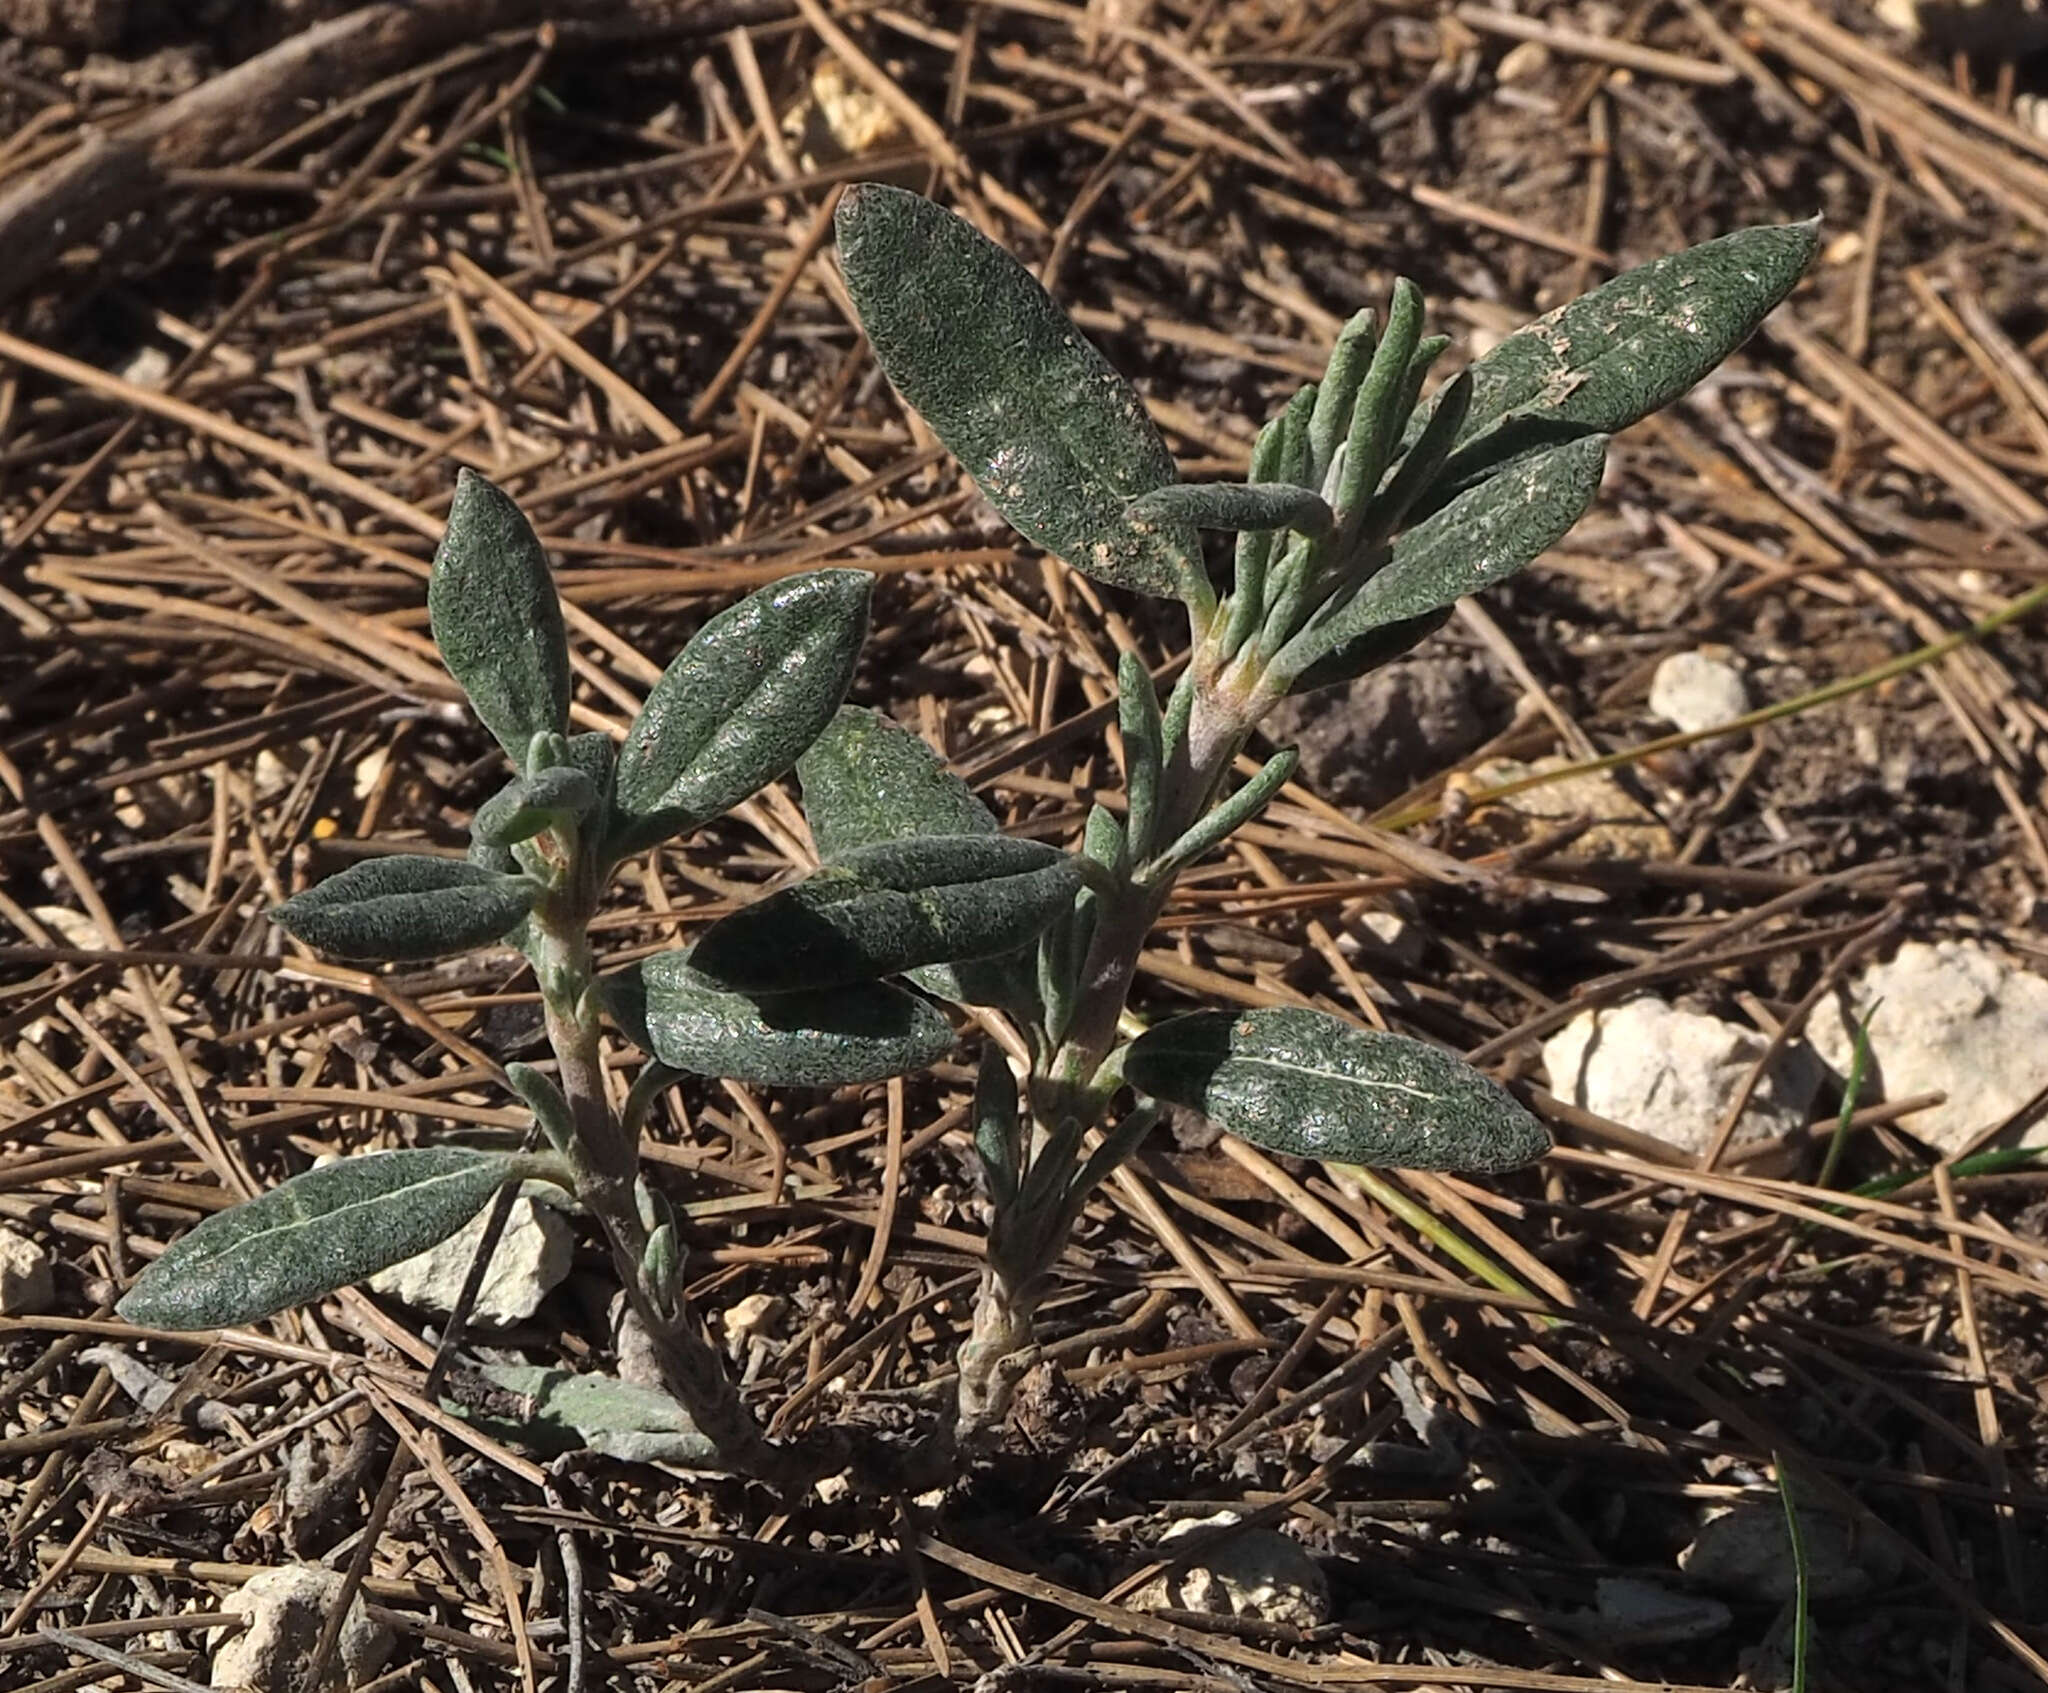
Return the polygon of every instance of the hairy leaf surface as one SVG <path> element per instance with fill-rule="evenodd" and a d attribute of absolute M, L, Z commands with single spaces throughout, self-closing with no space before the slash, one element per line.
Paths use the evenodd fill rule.
<path fill-rule="evenodd" d="M 998 835 L 1001 826 L 991 811 L 920 736 L 873 710 L 844 706 L 796 765 L 806 813 L 819 854 L 829 860 L 848 850 L 915 835 Z M 919 968 L 909 974 L 919 988 L 960 1004 L 1030 1007 L 1035 991 L 1033 959 L 1027 952 Z"/>
<path fill-rule="evenodd" d="M 1065 854 L 1039 843 L 996 835 L 914 837 L 846 851 L 815 873 L 711 925 L 693 951 L 692 962 L 706 976 L 742 991 L 770 992 L 870 980 L 924 965 L 990 957 L 1022 946 L 1071 905 L 1080 874 Z"/>
<path fill-rule="evenodd" d="M 483 1364 L 479 1372 L 495 1386 L 532 1402 L 531 1418 L 515 1421 L 451 1405 L 468 1422 L 549 1455 L 586 1450 L 624 1462 L 664 1464 L 715 1470 L 722 1466 L 715 1445 L 696 1429 L 687 1412 L 665 1391 L 605 1375 L 575 1373 L 552 1367 L 500 1362 Z"/>
<path fill-rule="evenodd" d="M 659 954 L 600 982 L 606 1008 L 632 1040 L 673 1069 L 767 1086 L 831 1087 L 872 1082 L 924 1068 L 946 1054 L 956 1041 L 952 1027 L 932 1005 L 901 989 L 879 982 L 797 992 L 745 995 L 725 988 L 694 971 L 684 953 Z"/>
<path fill-rule="evenodd" d="M 471 824 L 474 837 L 498 846 L 509 846 L 540 833 L 560 814 L 580 815 L 589 812 L 597 802 L 597 791 L 583 771 L 565 766 L 544 770 L 532 778 L 516 778 L 479 808 Z"/>
<path fill-rule="evenodd" d="M 1592 501 L 1599 485 L 1608 437 L 1596 434 L 1569 441 L 1476 486 L 1409 530 L 1394 543 L 1388 562 L 1337 610 L 1309 626 L 1276 656 L 1275 667 L 1282 675 L 1300 674 L 1375 629 L 1422 619 L 1517 573 L 1570 530 Z"/>
<path fill-rule="evenodd" d="M 1478 443 L 1505 418 L 1534 412 L 1599 433 L 1616 433 L 1679 397 L 1740 346 L 1797 282 L 1816 253 L 1820 231 L 1816 221 L 1747 228 L 1641 266 L 1548 313 L 1506 339 L 1470 368 L 1474 393 L 1447 476 L 1460 481 L 1487 456 Z"/>
<path fill-rule="evenodd" d="M 341 958 L 381 961 L 404 961 L 438 957 L 495 942 L 518 927 L 544 890 L 535 880 L 466 861 L 411 855 L 393 855 L 365 859 L 281 904 L 271 912 L 272 919 L 308 945 Z"/>
<path fill-rule="evenodd" d="M 1174 462 L 1141 400 L 1018 261 L 954 214 L 901 188 L 863 182 L 847 189 L 836 212 L 840 259 L 849 291 L 885 374 L 974 478 L 992 505 L 1025 536 L 1096 580 L 1163 597 L 1199 598 L 1208 594 L 1198 534 L 1186 521 L 1133 524 L 1123 512 L 1127 500 L 1175 481 Z"/>
<path fill-rule="evenodd" d="M 312 1301 L 440 1244 L 467 1224 L 516 1170 L 515 1158 L 458 1147 L 435 1147 L 349 1157 L 293 1178 L 254 1200 L 208 1217 L 167 1249 L 137 1280 L 115 1309 L 137 1326 L 184 1330 L 243 1324 Z"/>
<path fill-rule="evenodd" d="M 1145 1094 L 1201 1111 L 1225 1129 L 1267 1150 L 1349 1164 L 1442 1171 L 1499 1171 L 1529 1163 L 1550 1149 L 1544 1127 L 1503 1089 L 1449 1053 L 1409 1037 L 1358 1029 L 1315 1010 L 1280 1006 L 1236 1014 L 1220 1011 L 1190 1014 L 1158 1025 L 1135 1040 L 1125 1055 L 1124 1077 Z"/>
<path fill-rule="evenodd" d="M 616 802 L 621 818 L 617 851 L 637 850 L 717 817 L 790 770 L 843 701 L 865 633 L 873 578 L 867 572 L 841 569 L 809 573 L 763 588 L 710 620 L 656 681 L 616 760 Z"/>
<path fill-rule="evenodd" d="M 479 475 L 460 470 L 447 528 L 434 560 L 428 586 L 431 627 L 445 666 L 469 697 L 478 717 L 522 770 L 533 735 L 544 730 L 565 731 L 570 700 L 570 670 L 565 629 L 556 588 L 539 540 L 510 497 Z"/>

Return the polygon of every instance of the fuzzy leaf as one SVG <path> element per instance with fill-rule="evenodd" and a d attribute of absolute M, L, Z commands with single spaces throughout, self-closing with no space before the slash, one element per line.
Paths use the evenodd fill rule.
<path fill-rule="evenodd" d="M 1397 465 L 1382 492 L 1370 503 L 1364 516 L 1364 526 L 1375 543 L 1391 535 L 1436 483 L 1469 409 L 1471 388 L 1470 372 L 1462 372 L 1445 384 L 1436 396 L 1424 427 Z"/>
<path fill-rule="evenodd" d="M 883 715 L 860 707 L 846 706 L 798 761 L 797 770 L 806 814 L 819 855 L 827 861 L 848 850 L 918 835 L 999 835 L 1001 826 L 992 812 L 921 737 Z M 1028 953 L 921 967 L 910 978 L 926 991 L 955 1003 L 1029 1008 L 1033 998 L 1033 962 Z"/>
<path fill-rule="evenodd" d="M 684 1408 L 662 1389 L 637 1385 L 614 1377 L 523 1364 L 486 1363 L 479 1372 L 496 1387 L 532 1401 L 532 1417 L 518 1423 L 455 1406 L 464 1419 L 489 1432 L 506 1435 L 548 1456 L 583 1449 L 620 1461 L 716 1469 L 721 1467 L 716 1447 L 697 1430 Z"/>
<path fill-rule="evenodd" d="M 1143 1093 L 1201 1111 L 1225 1129 L 1267 1150 L 1347 1164 L 1445 1171 L 1500 1171 L 1529 1163 L 1547 1152 L 1551 1140 L 1541 1124 L 1499 1086 L 1441 1049 L 1401 1036 L 1354 1028 L 1320 1012 L 1283 1006 L 1241 1013 L 1199 1012 L 1160 1024 L 1139 1037 L 1125 1053 L 1124 1076 Z"/>
<path fill-rule="evenodd" d="M 516 778 L 478 809 L 471 826 L 474 837 L 504 847 L 528 839 L 550 826 L 559 814 L 586 815 L 597 802 L 597 791 L 583 771 L 560 765 L 537 774 L 534 778 Z"/>
<path fill-rule="evenodd" d="M 1299 761 L 1298 750 L 1289 747 L 1275 754 L 1242 786 L 1219 802 L 1143 870 L 1146 879 L 1153 882 L 1175 874 L 1217 846 L 1233 832 L 1259 813 L 1291 778 Z"/>
<path fill-rule="evenodd" d="M 600 983 L 606 1009 L 634 1041 L 672 1069 L 766 1086 L 832 1087 L 873 1082 L 927 1067 L 951 1049 L 956 1036 L 945 1018 L 927 1002 L 885 983 L 748 996 L 721 987 L 694 970 L 683 952 L 658 954 Z"/>
<path fill-rule="evenodd" d="M 995 835 L 1001 832 L 997 818 L 960 777 L 949 771 L 936 751 L 920 736 L 876 711 L 845 705 L 796 763 L 804 808 L 819 856 L 829 860 L 848 850 L 920 835 Z"/>
<path fill-rule="evenodd" d="M 466 468 L 459 472 L 447 528 L 434 560 L 427 590 L 431 624 L 444 664 L 469 697 L 478 716 L 521 770 L 533 735 L 544 730 L 565 731 L 570 699 L 570 668 L 562 611 L 546 557 L 531 527 L 508 495 Z"/>
<path fill-rule="evenodd" d="M 1119 699 L 1119 729 L 1125 763 L 1128 810 L 1127 836 L 1131 855 L 1143 858 L 1150 850 L 1159 790 L 1163 779 L 1167 747 L 1166 728 L 1152 677 L 1136 653 L 1127 650 L 1120 655 L 1118 669 Z"/>
<path fill-rule="evenodd" d="M 1184 521 L 1134 526 L 1124 515 L 1125 502 L 1176 480 L 1172 458 L 1138 396 L 1016 259 L 954 214 L 900 188 L 863 182 L 846 189 L 836 213 L 840 259 L 848 289 L 883 371 L 970 473 L 992 505 L 1027 538 L 1099 581 L 1155 595 L 1199 601 L 1210 596 L 1197 532 Z"/>
<path fill-rule="evenodd" d="M 247 1323 L 313 1300 L 438 1245 L 469 1223 L 517 1168 L 516 1158 L 457 1147 L 435 1147 L 353 1157 L 307 1172 L 244 1204 L 213 1214 L 171 1245 L 135 1282 L 115 1309 L 137 1326 L 182 1330 Z"/>
<path fill-rule="evenodd" d="M 1275 656 L 1275 672 L 1296 677 L 1372 630 L 1422 619 L 1517 573 L 1570 530 L 1592 501 L 1600 483 L 1607 437 L 1595 435 L 1570 441 L 1473 488 L 1400 536 L 1386 565 L 1334 612 L 1313 623 Z"/>
<path fill-rule="evenodd" d="M 1471 367 L 1474 395 L 1448 475 L 1462 481 L 1486 456 L 1482 438 L 1509 416 L 1535 413 L 1599 433 L 1616 433 L 1679 397 L 1735 350 L 1795 285 L 1818 250 L 1819 224 L 1812 222 L 1747 228 L 1641 266 L 1564 305 L 1510 336 Z"/>
<path fill-rule="evenodd" d="M 715 818 L 787 772 L 840 706 L 865 637 L 872 576 L 857 570 L 826 570 L 795 577 L 762 589 L 708 621 L 658 680 L 629 731 L 616 764 L 616 803 L 622 819 L 614 851 L 629 853 Z"/>
<path fill-rule="evenodd" d="M 1177 483 L 1137 497 L 1126 506 L 1126 516 L 1137 522 L 1180 521 L 1202 528 L 1237 532 L 1293 529 L 1312 536 L 1329 533 L 1335 518 L 1318 493 L 1292 484 L 1268 483 Z"/>
<path fill-rule="evenodd" d="M 804 879 L 711 925 L 692 952 L 695 968 L 723 985 L 744 991 L 771 992 L 872 980 L 923 965 L 989 957 L 1020 947 L 1070 905 L 1081 878 L 1067 856 L 1041 843 L 1000 836 L 920 836 L 847 851 Z"/>
<path fill-rule="evenodd" d="M 514 1061 L 505 1066 L 506 1081 L 509 1087 L 532 1112 L 549 1143 L 556 1151 L 566 1157 L 572 1154 L 576 1137 L 573 1115 L 570 1106 L 554 1079 L 530 1064 Z"/>
<path fill-rule="evenodd" d="M 1339 333 L 1324 375 L 1318 385 L 1309 427 L 1310 458 L 1307 481 L 1319 488 L 1335 457 L 1336 448 L 1348 432 L 1359 389 L 1377 347 L 1377 327 L 1374 312 L 1364 309 L 1353 316 Z"/>
<path fill-rule="evenodd" d="M 344 958 L 378 961 L 404 961 L 433 958 L 497 942 L 519 926 L 544 890 L 536 881 L 460 860 L 395 854 L 363 860 L 274 908 L 271 918 L 313 948 Z"/>
<path fill-rule="evenodd" d="M 1420 339 L 1423 304 L 1419 289 L 1406 278 L 1398 278 L 1392 294 L 1386 328 L 1358 387 L 1344 445 L 1344 464 L 1336 479 L 1335 504 L 1344 519 L 1347 535 L 1354 533 L 1363 509 L 1377 489 L 1383 471 L 1392 458 L 1406 420 L 1405 406 L 1411 403 L 1409 376 Z"/>

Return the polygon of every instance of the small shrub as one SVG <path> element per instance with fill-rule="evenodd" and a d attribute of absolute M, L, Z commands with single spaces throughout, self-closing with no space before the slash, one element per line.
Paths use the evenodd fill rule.
<path fill-rule="evenodd" d="M 1298 1008 L 1176 1015 L 1127 1038 L 1127 999 L 1141 949 L 1181 873 L 1262 809 L 1295 767 L 1285 750 L 1240 785 L 1231 773 L 1253 730 L 1277 701 L 1384 665 L 1444 624 L 1459 598 L 1505 580 L 1566 534 L 1595 496 L 1610 435 L 1673 399 L 1717 365 L 1793 286 L 1814 253 L 1814 225 L 1752 228 L 1645 266 L 1542 318 L 1419 401 L 1443 338 L 1424 336 L 1419 292 L 1399 282 L 1383 324 L 1363 312 L 1343 329 L 1322 382 L 1305 386 L 1258 437 L 1247 484 L 1184 484 L 1139 398 L 1014 259 L 948 212 L 901 189 L 861 184 L 842 197 L 837 228 L 847 285 L 884 371 L 1015 528 L 1099 582 L 1182 602 L 1190 619 L 1191 661 L 1163 704 L 1135 654 L 1118 671 L 1125 804 L 1092 810 L 1077 854 L 1014 838 L 918 736 L 843 700 L 867 626 L 869 576 L 832 569 L 775 583 L 712 619 L 659 679 L 623 742 L 567 731 L 571 676 L 561 610 L 542 549 L 511 499 L 465 472 L 428 587 L 442 657 L 517 772 L 474 818 L 470 859 L 370 859 L 277 907 L 274 919 L 312 947 L 356 960 L 418 959 L 508 941 L 532 961 L 556 1065 L 505 1067 L 553 1150 L 528 1156 L 433 1147 L 318 1169 L 194 1228 L 142 1274 L 118 1307 L 134 1323 L 179 1329 L 245 1322 L 320 1296 L 449 1237 L 511 1180 L 545 1177 L 573 1191 L 597 1223 L 670 1392 L 730 1469 L 792 1487 L 842 1458 L 768 1442 L 686 1304 L 676 1219 L 637 1166 L 639 1124 L 658 1091 L 686 1073 L 809 1088 L 867 1083 L 926 1067 L 954 1045 L 945 1002 L 987 1007 L 1010 1020 L 1031 1060 L 1021 1079 L 992 1042 L 982 1056 L 972 1122 L 995 1219 L 943 1453 L 999 1427 L 1030 1349 L 1033 1314 L 1082 1205 L 1171 1103 L 1194 1109 L 1263 1148 L 1344 1163 L 1458 1171 L 1507 1170 L 1543 1154 L 1546 1131 L 1503 1090 L 1437 1047 Z M 588 928 L 620 860 L 701 826 L 794 769 L 820 858 L 817 871 L 709 926 L 691 946 L 600 975 Z M 601 1054 L 604 1018 L 649 1055 L 622 1114 L 610 1106 Z M 1232 580 L 1219 589 L 1203 563 L 1201 529 L 1236 532 Z"/>

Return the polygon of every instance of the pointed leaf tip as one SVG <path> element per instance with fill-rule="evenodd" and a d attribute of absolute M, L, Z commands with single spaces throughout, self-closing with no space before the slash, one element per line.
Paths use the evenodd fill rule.
<path fill-rule="evenodd" d="M 1507 417 L 1532 412 L 1603 433 L 1615 434 L 1684 393 L 1742 344 L 1803 276 L 1818 250 L 1819 219 L 1745 228 L 1643 265 L 1550 312 L 1509 337 L 1471 367 L 1473 398 L 1450 469 L 1456 475 L 1483 447 L 1482 438 Z"/>
<path fill-rule="evenodd" d="M 1153 595 L 1199 601 L 1210 595 L 1197 530 L 1182 520 L 1133 525 L 1123 511 L 1128 500 L 1176 481 L 1172 458 L 1138 395 L 1017 260 L 962 219 L 918 194 L 869 182 L 847 190 L 835 214 L 840 258 L 849 293 L 884 373 L 968 471 L 992 505 L 1027 538 L 1099 581 Z"/>
<path fill-rule="evenodd" d="M 652 688 L 617 757 L 616 802 L 624 820 L 618 851 L 634 851 L 715 818 L 788 772 L 830 720 L 845 696 L 865 637 L 873 578 L 865 571 L 834 568 L 793 577 L 757 591 L 707 622 Z"/>
<path fill-rule="evenodd" d="M 536 732 L 566 730 L 571 689 L 567 640 L 560 602 L 546 556 L 530 525 L 507 494 L 466 467 L 460 472 L 447 526 L 427 584 L 431 626 L 445 666 L 469 697 L 478 716 L 520 769 Z"/>
<path fill-rule="evenodd" d="M 254 1200 L 207 1217 L 146 1268 L 116 1306 L 117 1313 L 136 1326 L 180 1331 L 247 1323 L 314 1300 L 441 1243 L 470 1221 L 514 1172 L 516 1162 L 508 1156 L 455 1147 L 437 1147 L 349 1157 L 293 1178 Z"/>
<path fill-rule="evenodd" d="M 525 918 L 544 890 L 535 880 L 466 861 L 410 855 L 393 855 L 363 860 L 273 908 L 271 918 L 307 945 L 341 958 L 393 962 L 433 958 L 490 944 L 509 934 Z"/>

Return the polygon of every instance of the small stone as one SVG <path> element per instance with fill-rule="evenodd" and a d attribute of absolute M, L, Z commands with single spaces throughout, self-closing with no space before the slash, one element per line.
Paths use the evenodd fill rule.
<path fill-rule="evenodd" d="M 1742 1504 L 1705 1522 L 1694 1541 L 1679 1554 L 1678 1566 L 1697 1583 L 1734 1597 L 1771 1604 L 1792 1601 L 1797 1591 L 1797 1568 L 1783 1506 L 1774 1501 Z M 1897 1579 L 1901 1560 L 1891 1545 L 1837 1514 L 1808 1508 L 1800 1511 L 1799 1524 L 1810 1598 L 1819 1602 L 1849 1598 Z"/>
<path fill-rule="evenodd" d="M 1750 709 L 1746 686 L 1740 672 L 1724 659 L 1703 651 L 1672 653 L 1658 665 L 1649 694 L 1650 711 L 1688 734 L 1706 730 L 1739 718 Z"/>
<path fill-rule="evenodd" d="M 571 1261 L 573 1241 L 569 1223 L 551 1207 L 524 1195 L 516 1199 L 484 1279 L 470 1320 L 498 1327 L 531 1318 L 547 1294 L 567 1276 Z M 369 1281 L 370 1290 L 418 1309 L 444 1316 L 452 1313 L 484 1233 L 488 1208 L 455 1234 L 429 1250 L 376 1273 Z"/>
<path fill-rule="evenodd" d="M 1419 966 L 1426 950 L 1427 938 L 1419 927 L 1394 913 L 1383 911 L 1366 911 L 1357 916 L 1357 927 L 1364 932 L 1360 939 L 1373 950 L 1385 954 L 1397 963 L 1410 967 Z"/>
<path fill-rule="evenodd" d="M 97 950 L 104 947 L 105 939 L 95 920 L 86 914 L 64 906 L 42 905 L 30 908 L 30 914 L 57 938 L 62 945 L 84 950 Z"/>
<path fill-rule="evenodd" d="M 1945 1155 L 1954 1155 L 2024 1108 L 2048 1085 L 2048 981 L 1977 941 L 1905 942 L 1891 960 L 1870 967 L 1815 1011 L 1808 1033 L 1820 1055 L 1837 1074 L 1846 1076 L 1853 1055 L 1855 1027 L 1870 1013 L 1870 1055 L 1862 1103 L 1942 1091 L 1946 1103 L 1901 1117 L 1898 1125 Z M 2029 1124 L 2019 1139 L 2022 1145 L 2048 1145 L 2048 1121 Z"/>
<path fill-rule="evenodd" d="M 770 1332 L 780 1314 L 785 1303 L 779 1296 L 756 1292 L 737 1301 L 725 1312 L 723 1322 L 729 1348 L 736 1354 L 744 1349 L 746 1343 L 754 1334 Z"/>
<path fill-rule="evenodd" d="M 1245 1617 L 1303 1630 L 1319 1627 L 1329 1618 L 1330 1598 L 1328 1582 L 1320 1566 L 1298 1542 L 1271 1529 L 1255 1529 L 1225 1538 L 1185 1566 L 1156 1577 L 1128 1601 L 1139 1610 L 1177 1609 L 1219 1616 Z M 1238 1512 L 1226 1510 L 1213 1516 L 1176 1522 L 1160 1537 L 1159 1556 L 1171 1557 L 1170 1544 L 1195 1532 L 1228 1526 L 1242 1520 Z"/>
<path fill-rule="evenodd" d="M 616 1314 L 615 1340 L 619 1377 L 632 1385 L 659 1389 L 664 1384 L 658 1353 L 651 1335 L 621 1293 L 613 1303 Z"/>
<path fill-rule="evenodd" d="M 47 1313 L 55 1303 L 54 1279 L 49 1255 L 41 1244 L 11 1230 L 0 1228 L 0 1316 L 26 1316 Z"/>
<path fill-rule="evenodd" d="M 1655 1582 L 1633 1577 L 1602 1577 L 1596 1583 L 1596 1614 L 1586 1622 L 1586 1629 L 1612 1645 L 1636 1647 L 1684 1644 L 1716 1636 L 1732 1626 L 1733 1616 L 1727 1605 L 1713 1598 L 1676 1592 Z"/>
<path fill-rule="evenodd" d="M 1502 84 L 1513 84 L 1535 79 L 1548 69 L 1552 59 L 1550 49 L 1543 43 L 1535 41 L 1523 41 L 1509 49 L 1501 58 L 1495 72 L 1496 80 Z"/>
<path fill-rule="evenodd" d="M 316 1565 L 290 1565 L 261 1571 L 220 1603 L 224 1613 L 249 1619 L 245 1630 L 224 1639 L 220 1630 L 208 1637 L 214 1648 L 210 1686 L 245 1693 L 298 1693 L 299 1679 L 320 1638 L 326 1618 L 342 1592 L 344 1576 Z M 391 1630 L 370 1618 L 360 1593 L 353 1598 L 326 1684 L 329 1689 L 351 1689 L 376 1676 L 392 1646 Z"/>
<path fill-rule="evenodd" d="M 1460 839 L 1479 850 L 1504 849 L 1529 843 L 1586 817 L 1593 821 L 1559 857 L 1630 862 L 1669 859 L 1677 853 L 1677 842 L 1659 818 L 1605 770 L 1559 776 L 1501 800 L 1479 804 L 1459 830 Z M 1490 760 L 1468 774 L 1454 774 L 1446 784 L 1449 796 L 1474 796 L 1527 779 L 1569 769 L 1571 760 L 1553 755 L 1528 764 L 1506 759 Z"/>
<path fill-rule="evenodd" d="M 1755 1030 L 1710 1016 L 1678 1010 L 1651 996 L 1610 1009 L 1582 1012 L 1543 1045 L 1549 1091 L 1574 1105 L 1699 1156 L 1711 1145 L 1720 1122 L 1768 1043 Z M 1737 1123 L 1731 1145 L 1772 1138 L 1804 1128 L 1823 1074 L 1810 1051 L 1795 1042 L 1775 1058 Z"/>
<path fill-rule="evenodd" d="M 827 54 L 818 60 L 809 78 L 807 97 L 786 111 L 780 124 L 786 140 L 806 167 L 863 155 L 888 145 L 900 135 L 902 125 L 896 114 L 865 86 L 851 78 L 838 59 Z"/>

